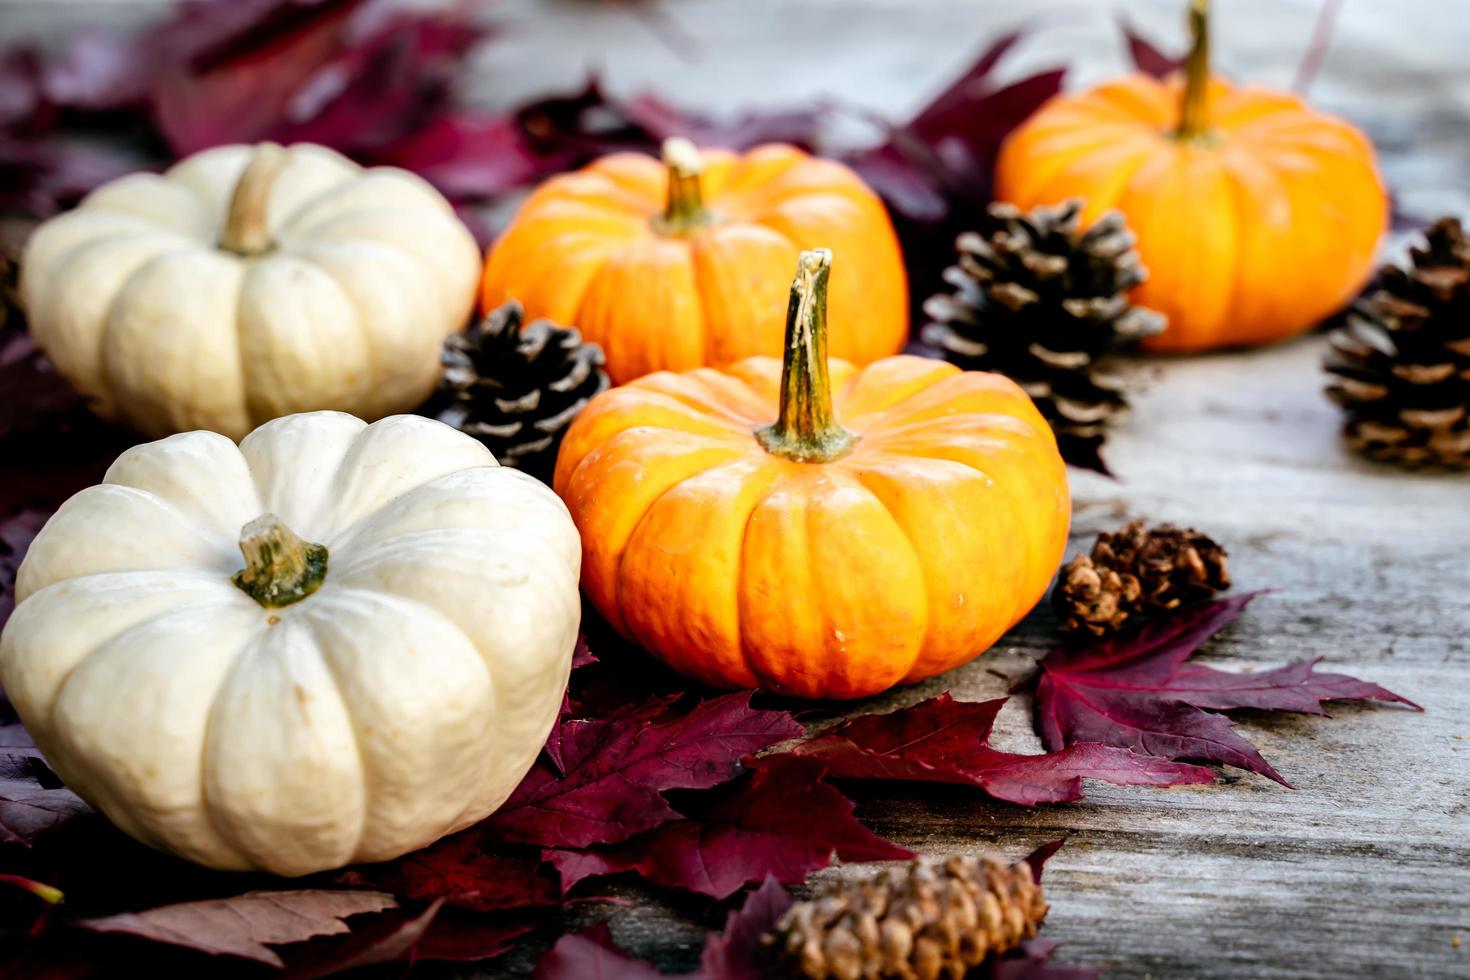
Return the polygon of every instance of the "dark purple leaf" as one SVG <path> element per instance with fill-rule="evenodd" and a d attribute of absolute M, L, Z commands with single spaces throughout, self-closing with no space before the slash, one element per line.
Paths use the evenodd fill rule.
<path fill-rule="evenodd" d="M 600 923 L 581 933 L 563 936 L 538 962 L 533 976 L 535 980 L 655 980 L 664 976 L 652 964 L 631 957 L 617 948 L 606 923 Z"/>
<path fill-rule="evenodd" d="M 497 958 L 512 949 L 519 940 L 541 924 L 538 918 L 497 916 L 489 919 L 483 915 L 464 913 L 447 908 L 438 915 L 425 934 L 416 942 L 411 951 L 411 959 L 453 962 L 478 962 Z"/>
<path fill-rule="evenodd" d="M 1036 938 L 1023 941 L 1017 949 L 989 963 L 982 976 L 987 976 L 992 980 L 1095 980 L 1103 975 L 1097 970 L 1052 963 L 1052 957 L 1060 944 L 1049 939 Z"/>
<path fill-rule="evenodd" d="M 1045 865 L 1056 852 L 1066 843 L 1064 838 L 1051 841 L 1039 846 L 1024 859 L 1030 865 L 1035 883 L 1040 883 L 1042 879 Z"/>
<path fill-rule="evenodd" d="M 1289 785 L 1219 711 L 1240 708 L 1322 714 L 1321 701 L 1335 699 L 1369 699 L 1401 703 L 1417 709 L 1418 705 L 1381 687 L 1343 675 L 1314 671 L 1316 661 L 1299 662 L 1258 674 L 1229 673 L 1187 661 L 1206 640 L 1235 620 L 1255 595 L 1250 593 L 1214 602 L 1131 633 L 1086 645 L 1055 650 L 1043 660 L 1035 700 L 1036 725 L 1045 745 L 1054 751 L 1078 742 L 1100 742 L 1163 758 L 1204 760 L 1234 765 Z"/>
<path fill-rule="evenodd" d="M 415 914 L 400 910 L 391 910 L 376 917 L 371 924 L 356 930 L 340 941 L 329 940 L 319 946 L 298 952 L 294 950 L 288 959 L 285 976 L 292 980 L 305 980 L 336 975 L 409 957 L 418 943 L 422 940 L 443 907 L 444 900 L 440 898 Z"/>
<path fill-rule="evenodd" d="M 560 740 L 565 776 L 545 759 L 539 761 L 502 809 L 490 818 L 487 826 L 504 840 L 556 848 L 576 848 L 598 843 L 615 843 L 678 817 L 661 793 L 668 789 L 708 788 L 737 776 L 741 757 L 800 734 L 801 728 L 787 712 L 752 710 L 749 693 L 735 693 L 704 701 L 684 710 L 669 697 L 638 705 L 602 719 L 562 721 Z"/>
<path fill-rule="evenodd" d="M 743 887 L 771 875 L 784 882 L 800 882 L 808 872 L 828 865 L 833 853 L 848 861 L 909 859 L 914 854 L 873 834 L 853 817 L 854 804 L 824 780 L 825 763 L 788 754 L 751 761 L 752 771 L 746 779 L 715 794 L 715 802 L 700 814 L 664 826 L 617 847 L 576 852 L 552 850 L 545 855 L 561 871 L 564 890 L 589 877 L 633 870 L 654 883 L 723 899 Z"/>
<path fill-rule="evenodd" d="M 286 964 L 271 946 L 301 942 L 317 936 L 343 934 L 350 930 L 346 918 L 396 907 L 391 895 L 375 892 L 309 889 L 294 891 L 249 892 L 235 897 L 167 905 L 145 911 L 76 921 L 75 927 L 94 932 L 125 935 L 214 955 L 230 955 L 282 968 Z"/>
<path fill-rule="evenodd" d="M 750 893 L 740 910 L 728 914 L 723 933 L 709 935 L 702 954 L 698 980 L 763 980 L 776 974 L 773 968 L 771 947 L 762 941 L 763 936 L 774 931 L 777 920 L 793 903 L 791 896 L 775 877 L 768 875 L 759 888 Z"/>
<path fill-rule="evenodd" d="M 1183 55 L 1176 57 L 1165 54 L 1147 39 L 1136 31 L 1130 22 L 1124 18 L 1120 24 L 1126 39 L 1130 59 L 1137 70 L 1153 77 L 1161 79 L 1179 70 L 1182 66 L 1184 59 Z"/>
<path fill-rule="evenodd" d="M 560 904 L 560 891 L 554 874 L 534 856 L 496 853 L 488 850 L 484 834 L 476 827 L 451 836 L 427 847 L 386 863 L 359 866 L 342 873 L 337 880 L 344 885 L 373 887 L 407 900 L 444 899 L 454 906 L 484 911 L 552 906 Z"/>
<path fill-rule="evenodd" d="M 863 716 L 840 724 L 828 732 L 791 750 L 794 754 L 822 759 L 836 778 L 929 782 L 976 786 L 998 799 L 1029 806 L 1044 802 L 1067 802 L 1082 798 L 1083 778 L 1104 779 L 1117 784 L 1165 786 L 1213 781 L 1214 775 L 1209 769 L 1133 754 L 1127 750 L 1098 744 L 1078 744 L 1044 755 L 1024 755 L 997 751 L 986 744 L 995 718 L 1006 699 L 979 702 L 957 702 L 947 693 L 917 705 L 888 714 Z"/>
<path fill-rule="evenodd" d="M 0 726 L 0 842 L 32 847 L 38 839 L 92 813 L 87 804 L 65 787 L 46 763 L 21 724 L 14 723 Z"/>

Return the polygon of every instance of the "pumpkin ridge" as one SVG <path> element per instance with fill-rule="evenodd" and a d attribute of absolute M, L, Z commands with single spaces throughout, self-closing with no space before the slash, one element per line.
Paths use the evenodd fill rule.
<path fill-rule="evenodd" d="M 226 671 L 212 695 L 205 717 L 204 734 L 200 755 L 201 773 L 200 792 L 201 808 L 209 825 L 221 841 L 255 867 L 270 869 L 270 861 L 264 860 L 221 820 L 215 802 L 210 801 L 210 782 L 206 770 L 210 768 L 211 747 L 215 740 L 215 726 L 220 700 L 230 688 L 233 679 L 251 656 L 265 656 L 273 627 L 267 626 L 248 638 L 232 656 L 230 669 Z M 297 616 L 290 621 L 283 620 L 278 626 L 303 630 L 308 634 L 314 651 L 326 674 L 331 677 L 344 713 L 351 720 L 351 715 L 342 696 L 336 676 L 323 656 L 308 617 Z M 366 771 L 362 763 L 359 736 L 354 723 L 350 725 L 354 747 L 358 754 L 358 770 L 366 780 Z M 364 791 L 362 812 L 365 817 L 367 797 Z"/>
<path fill-rule="evenodd" d="M 624 586 L 625 564 L 633 542 L 642 526 L 658 503 L 690 478 L 704 473 L 719 466 L 738 461 L 738 457 L 693 472 L 673 481 L 649 501 L 632 525 L 617 554 L 616 566 L 612 576 L 612 592 L 611 603 L 614 608 L 622 609 L 621 599 Z M 619 631 L 632 638 L 633 630 L 624 614 Z"/>
<path fill-rule="evenodd" d="M 462 292 L 444 277 L 449 274 L 451 263 L 432 261 L 425 255 L 399 241 L 369 231 L 359 226 L 348 233 L 331 233 L 334 225 L 347 225 L 370 217 L 373 225 L 390 216 L 398 218 L 406 225 L 422 225 L 430 221 L 439 220 L 449 227 L 469 235 L 452 215 L 419 213 L 414 209 L 404 206 L 389 207 L 365 207 L 335 214 L 318 225 L 312 225 L 300 230 L 298 239 L 282 242 L 278 250 L 298 254 L 301 238 L 315 242 L 371 242 L 400 252 L 411 259 L 428 273 L 428 278 L 438 286 L 445 303 Z M 478 272 L 472 280 L 478 279 Z"/>
<path fill-rule="evenodd" d="M 733 540 L 728 578 L 728 623 L 732 631 L 723 633 L 735 660 L 750 678 L 759 677 L 749 666 L 742 637 L 740 612 L 741 602 L 743 551 L 751 520 L 755 510 L 782 478 L 779 469 L 755 453 L 722 462 L 689 476 L 670 487 L 668 491 L 652 502 L 629 537 L 625 554 L 633 552 L 636 546 L 641 554 L 647 554 L 644 526 L 659 510 L 660 504 L 676 491 L 688 488 L 692 481 L 710 478 L 718 482 L 723 477 L 722 470 L 730 471 L 730 479 L 738 478 L 736 489 L 728 495 L 723 512 L 729 516 L 744 495 L 740 489 L 756 480 L 765 480 L 766 486 L 750 495 L 738 536 Z M 704 668 L 699 659 L 680 659 L 676 653 L 671 658 L 676 669 L 717 687 L 755 686 L 745 679 L 732 680 L 727 672 L 735 666 L 723 661 L 712 668 Z M 671 643 L 649 644 L 645 634 L 662 631 L 666 638 L 670 631 L 662 626 L 661 617 L 656 615 L 652 618 L 659 630 L 635 629 L 630 623 L 628 632 L 644 647 L 670 649 Z M 711 548 L 725 539 L 712 543 L 710 525 L 706 524 L 695 549 L 700 559 L 708 556 Z M 619 595 L 625 587 L 625 567 L 619 562 Z M 671 644 L 692 653 L 698 650 L 697 644 Z M 639 590 L 646 595 L 650 590 L 645 576 Z M 701 493 L 693 499 L 696 507 L 705 500 Z M 678 620 L 684 626 L 692 624 L 688 616 Z M 667 591 L 663 596 L 670 602 L 676 601 Z M 688 582 L 697 581 L 691 573 Z"/>
<path fill-rule="evenodd" d="M 1026 513 L 1026 499 L 1011 488 L 1014 481 L 998 478 L 988 470 L 976 464 L 963 444 L 949 443 L 930 448 L 875 447 L 876 452 L 928 461 L 949 462 L 964 466 L 976 473 L 986 484 L 990 492 L 999 495 L 1005 511 L 1011 515 Z M 1045 553 L 1045 540 L 1039 540 L 1027 521 L 1018 521 L 1025 543 L 1022 554 L 1028 557 L 1025 577 L 1030 579 L 1031 567 L 1029 556 Z M 1013 604 L 1007 619 L 1007 630 L 1039 601 L 1039 593 L 1034 597 L 1019 589 L 1013 591 Z M 1029 461 L 1032 455 L 1028 447 L 1005 439 L 1007 446 Z M 1063 558 L 1060 552 L 1050 564 L 1043 562 L 1046 573 L 1045 579 L 1041 584 L 1042 592 L 1050 580 L 1052 567 Z M 934 448 L 953 453 L 953 455 L 934 455 Z M 976 436 L 982 440 L 994 442 L 994 437 Z"/>
<path fill-rule="evenodd" d="M 182 612 L 194 613 L 212 604 L 206 603 L 190 604 L 143 618 L 92 647 L 74 666 L 63 683 L 57 686 L 52 702 L 47 706 L 45 727 L 50 733 L 59 731 L 56 714 L 66 688 L 82 665 L 107 649 L 130 632 L 153 626 L 157 621 Z M 200 752 L 200 810 L 205 822 L 232 854 L 244 860 L 248 859 L 246 850 L 218 828 L 208 802 L 207 783 L 203 770 L 206 753 Z M 150 827 L 126 815 L 124 821 L 120 821 L 115 807 L 102 808 L 99 801 L 99 806 L 111 821 L 127 823 L 129 833 L 134 833 L 155 849 L 168 851 L 161 837 Z M 72 776 L 76 771 L 71 764 L 75 759 L 74 752 L 54 753 L 50 760 L 65 782 L 78 785 L 96 785 L 96 780 L 86 778 L 88 766 L 82 771 L 83 778 L 78 780 Z M 239 646 L 227 656 L 220 658 L 232 665 L 222 673 L 221 684 L 232 672 L 244 649 L 262 638 L 263 632 L 256 630 L 244 635 Z M 213 701 L 204 714 L 203 728 L 207 745 Z M 226 600 L 217 604 L 222 610 L 234 603 Z"/>
<path fill-rule="evenodd" d="M 111 339 L 114 331 L 115 315 L 119 302 L 127 295 L 136 281 L 155 266 L 180 256 L 188 256 L 199 248 L 191 242 L 158 253 L 143 262 L 122 280 L 117 291 L 105 307 L 100 319 L 102 326 L 98 338 L 99 355 L 96 362 L 98 366 L 98 380 L 105 389 L 111 404 L 119 408 L 124 400 L 118 397 L 117 384 L 110 366 Z M 120 410 L 118 415 L 132 425 L 131 420 Z"/>
<path fill-rule="evenodd" d="M 362 746 L 363 735 L 357 715 L 345 692 L 343 681 L 333 658 L 326 654 L 318 632 L 319 627 L 318 616 L 304 610 L 301 618 L 306 629 L 310 632 L 316 653 L 333 684 L 348 720 L 358 761 L 357 770 L 361 775 L 363 805 L 348 864 L 368 859 L 361 853 L 369 824 L 369 814 L 373 809 L 374 777 Z M 335 600 L 353 599 L 358 593 L 372 598 L 367 600 L 399 606 L 412 611 L 413 615 L 436 620 L 463 639 L 467 647 L 480 654 L 475 658 L 484 672 L 493 698 L 496 686 L 491 672 L 476 644 L 458 625 L 438 610 L 416 599 L 393 592 L 339 586 L 332 591 Z M 466 801 L 465 806 L 472 806 L 474 801 Z M 464 813 L 462 808 L 456 820 Z"/>
<path fill-rule="evenodd" d="M 363 806 L 357 814 L 357 830 L 353 834 L 353 850 L 347 862 L 360 861 L 357 855 L 362 854 L 363 839 L 368 833 L 369 810 L 372 805 L 372 772 L 368 767 L 368 757 L 363 750 L 363 734 L 356 715 L 348 703 L 340 674 L 322 647 L 322 642 L 316 632 L 316 617 L 307 609 L 297 619 L 312 639 L 312 647 L 327 676 L 332 678 L 332 689 L 343 706 L 343 713 L 347 718 L 347 728 L 353 735 L 353 750 L 357 755 L 357 770 L 361 775 Z M 347 597 L 351 590 L 338 587 L 331 590 L 334 597 Z M 404 601 L 403 597 L 385 592 L 384 597 Z M 438 614 L 438 610 L 421 610 L 430 613 Z"/>
<path fill-rule="evenodd" d="M 933 632 L 934 625 L 930 607 L 932 602 L 933 586 L 930 569 L 913 538 L 910 529 L 894 510 L 884 495 L 874 490 L 867 481 L 873 475 L 864 468 L 853 465 L 843 466 L 840 460 L 837 467 L 846 471 L 851 480 L 873 498 L 897 529 L 900 537 L 905 543 L 919 572 L 922 585 L 922 612 L 924 623 L 922 631 L 918 631 L 920 639 L 912 651 L 912 656 L 903 667 L 900 683 L 909 678 L 915 667 L 923 658 Z"/>
<path fill-rule="evenodd" d="M 653 387 L 653 382 L 663 371 L 636 380 L 626 387 L 636 390 L 649 400 L 679 406 L 680 413 L 696 419 L 714 416 L 719 422 L 727 425 L 734 431 L 745 433 L 774 417 L 774 413 L 770 413 L 770 419 L 763 410 L 761 417 L 751 416 L 730 407 L 727 399 L 719 397 L 722 393 L 711 385 L 703 385 L 712 397 L 706 400 L 697 399 L 695 395 L 671 388 Z M 704 368 L 673 376 L 705 382 L 700 373 Z M 752 402 L 759 400 L 752 391 Z"/>

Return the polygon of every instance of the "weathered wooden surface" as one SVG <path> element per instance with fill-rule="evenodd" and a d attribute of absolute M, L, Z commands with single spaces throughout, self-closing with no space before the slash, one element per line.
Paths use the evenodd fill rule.
<path fill-rule="evenodd" d="M 1272 588 L 1206 654 L 1225 669 L 1263 668 L 1305 656 L 1387 686 L 1423 704 L 1424 715 L 1392 707 L 1340 706 L 1329 719 L 1243 714 L 1242 729 L 1297 789 L 1247 775 L 1232 784 L 1158 791 L 1090 783 L 1086 802 L 1027 811 L 957 791 L 869 792 L 860 813 L 877 831 L 925 853 L 996 849 L 1015 856 L 1057 835 L 1069 841 L 1048 867 L 1049 936 L 1066 943 L 1062 957 L 1122 977 L 1470 977 L 1470 476 L 1414 476 L 1356 461 L 1336 441 L 1337 411 L 1321 396 L 1320 337 L 1255 352 L 1142 362 L 1135 369 L 1148 388 L 1108 450 L 1118 480 L 1075 474 L 1074 549 L 1131 515 L 1193 523 L 1227 544 L 1239 589 Z M 596 65 L 613 91 L 653 88 L 686 105 L 718 111 L 832 95 L 895 115 L 918 106 L 992 36 L 1024 16 L 1018 4 L 947 0 L 667 0 L 655 7 L 675 25 L 660 34 L 614 5 L 582 0 L 508 0 L 487 10 L 515 44 L 493 43 L 477 65 L 478 101 L 499 106 L 577 83 Z M 1365 124 L 1384 152 L 1384 169 L 1406 211 L 1426 217 L 1445 210 L 1470 215 L 1470 23 L 1454 4 L 1350 2 L 1314 93 L 1318 101 Z M 1219 63 L 1236 75 L 1287 86 L 1310 32 L 1317 0 L 1230 0 L 1218 3 Z M 1005 67 L 1012 77 L 1065 62 L 1078 82 L 1095 81 L 1123 68 L 1115 5 L 1060 0 L 1032 4 L 1038 29 Z M 694 967 L 705 930 L 719 927 L 725 911 L 697 900 L 631 890 L 610 918 L 617 941 L 671 970 Z M 1002 696 L 1051 643 L 1052 617 L 1040 609 L 983 658 L 951 674 L 855 708 L 862 711 L 902 706 L 947 689 L 969 700 Z M 126 21 L 148 4 L 4 2 L 8 28 L 45 36 L 86 20 Z M 1162 41 L 1178 41 L 1179 0 L 1134 0 L 1126 10 Z M 1002 713 L 995 742 L 1008 750 L 1038 751 L 1023 696 Z M 424 967 L 424 975 L 497 976 L 529 973 L 535 957 L 522 952 L 483 972 Z M 862 875 L 868 868 L 848 865 L 816 876 Z M 699 38 L 691 49 L 674 40 L 683 32 Z"/>
<path fill-rule="evenodd" d="M 1242 714 L 1242 729 L 1297 789 L 1248 775 L 1231 784 L 1157 791 L 1092 783 L 1085 802 L 1028 811 L 966 793 L 898 790 L 867 794 L 860 814 L 879 832 L 926 854 L 994 848 L 1015 856 L 1056 835 L 1069 840 L 1048 868 L 1049 936 L 1065 942 L 1064 957 L 1120 977 L 1470 977 L 1470 476 L 1413 476 L 1357 461 L 1337 442 L 1337 410 L 1321 395 L 1321 337 L 1255 352 L 1138 363 L 1135 374 L 1149 387 L 1109 450 L 1117 481 L 1075 473 L 1074 550 L 1131 515 L 1193 523 L 1227 543 L 1239 589 L 1272 588 L 1207 652 L 1209 663 L 1246 671 L 1306 656 L 1389 687 L 1425 705 L 1425 714 L 1389 707 L 1339 706 L 1330 719 Z M 485 100 L 505 104 L 545 87 L 576 84 L 586 64 L 600 65 L 617 92 L 652 87 L 689 104 L 719 110 L 833 94 L 895 114 L 911 110 L 962 65 L 983 40 L 1016 20 L 1016 5 L 880 0 L 776 0 L 759 4 L 712 0 L 659 6 L 680 28 L 702 39 L 684 58 L 640 22 L 584 4 L 511 3 L 502 14 L 518 47 L 492 50 L 480 67 Z M 1315 91 L 1318 100 L 1363 122 L 1385 151 L 1385 172 L 1411 214 L 1467 211 L 1470 89 L 1463 24 L 1449 24 L 1437 3 L 1349 4 Z M 1236 74 L 1288 85 L 1316 14 L 1313 0 L 1219 3 L 1220 63 Z M 1066 61 L 1078 80 L 1096 80 L 1122 68 L 1122 52 L 1110 5 L 1039 4 L 1038 31 L 1006 68 L 1012 75 Z M 718 928 L 724 912 L 692 901 L 632 891 L 610 919 L 617 941 L 671 970 L 694 967 L 705 929 Z M 896 708 L 947 689 L 970 700 L 1002 696 L 1052 642 L 1052 616 L 1040 609 L 986 656 L 960 670 L 856 709 Z M 1039 751 L 1023 696 L 1001 714 L 996 743 L 1016 751 Z M 1130 16 L 1164 40 L 1178 39 L 1179 2 L 1129 3 Z M 482 976 L 524 972 L 532 961 L 523 955 Z M 869 869 L 848 865 L 815 876 L 862 875 Z"/>

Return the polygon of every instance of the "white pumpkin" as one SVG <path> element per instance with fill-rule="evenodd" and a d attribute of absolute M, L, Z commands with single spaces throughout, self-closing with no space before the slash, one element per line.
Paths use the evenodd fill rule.
<path fill-rule="evenodd" d="M 131 174 L 97 189 L 74 210 L 41 224 L 26 245 L 20 289 L 36 342 L 100 413 L 154 437 L 203 427 L 239 439 L 262 421 L 296 412 L 333 408 L 371 419 L 414 408 L 431 392 L 439 373 L 438 353 L 444 336 L 463 328 L 473 304 L 480 261 L 476 244 L 442 196 L 418 176 L 393 168 L 364 169 L 331 150 L 308 144 L 212 148 L 188 158 L 162 174 Z"/>
<path fill-rule="evenodd" d="M 15 610 L 0 638 L 0 680 L 38 746 L 66 784 L 137 839 L 207 866 L 295 875 L 398 856 L 481 819 L 501 805 L 531 766 L 559 710 L 579 624 L 579 540 L 566 508 L 548 488 L 516 470 L 501 467 L 479 442 L 433 420 L 399 415 L 370 425 L 345 414 L 322 412 L 285 417 L 262 426 L 240 443 L 200 430 L 129 449 L 109 469 L 105 482 L 72 496 L 40 531 L 18 572 Z"/>

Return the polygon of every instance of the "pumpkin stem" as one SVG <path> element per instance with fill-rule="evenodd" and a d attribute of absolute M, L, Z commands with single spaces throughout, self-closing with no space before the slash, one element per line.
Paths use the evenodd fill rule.
<path fill-rule="evenodd" d="M 769 453 L 798 462 L 829 462 L 850 453 L 858 438 L 837 424 L 833 415 L 827 353 L 827 290 L 832 254 L 827 248 L 802 252 L 791 291 L 786 327 L 778 421 L 755 432 L 757 440 Z"/>
<path fill-rule="evenodd" d="M 1191 0 L 1188 15 L 1188 26 L 1192 44 L 1184 63 L 1185 85 L 1181 99 L 1179 122 L 1175 137 L 1186 141 L 1206 139 L 1209 135 L 1209 125 L 1207 99 L 1210 75 L 1209 30 L 1209 0 Z"/>
<path fill-rule="evenodd" d="M 265 142 L 258 145 L 249 163 L 237 181 L 228 210 L 226 223 L 219 242 L 220 248 L 244 256 L 257 255 L 270 250 L 272 243 L 267 221 L 267 205 L 274 183 L 287 162 L 288 152 L 284 147 L 272 142 Z"/>
<path fill-rule="evenodd" d="M 308 542 L 297 536 L 273 514 L 264 514 L 245 525 L 241 531 L 240 548 L 245 560 L 245 568 L 234 574 L 232 581 L 265 608 L 278 608 L 300 601 L 315 592 L 323 582 L 327 571 L 328 553 L 324 546 Z"/>
<path fill-rule="evenodd" d="M 710 220 L 710 214 L 703 204 L 700 176 L 703 169 L 703 162 L 698 150 L 690 140 L 680 137 L 670 137 L 663 142 L 661 152 L 663 161 L 668 171 L 668 187 L 666 205 L 660 223 L 660 230 L 677 234 L 706 223 Z"/>

